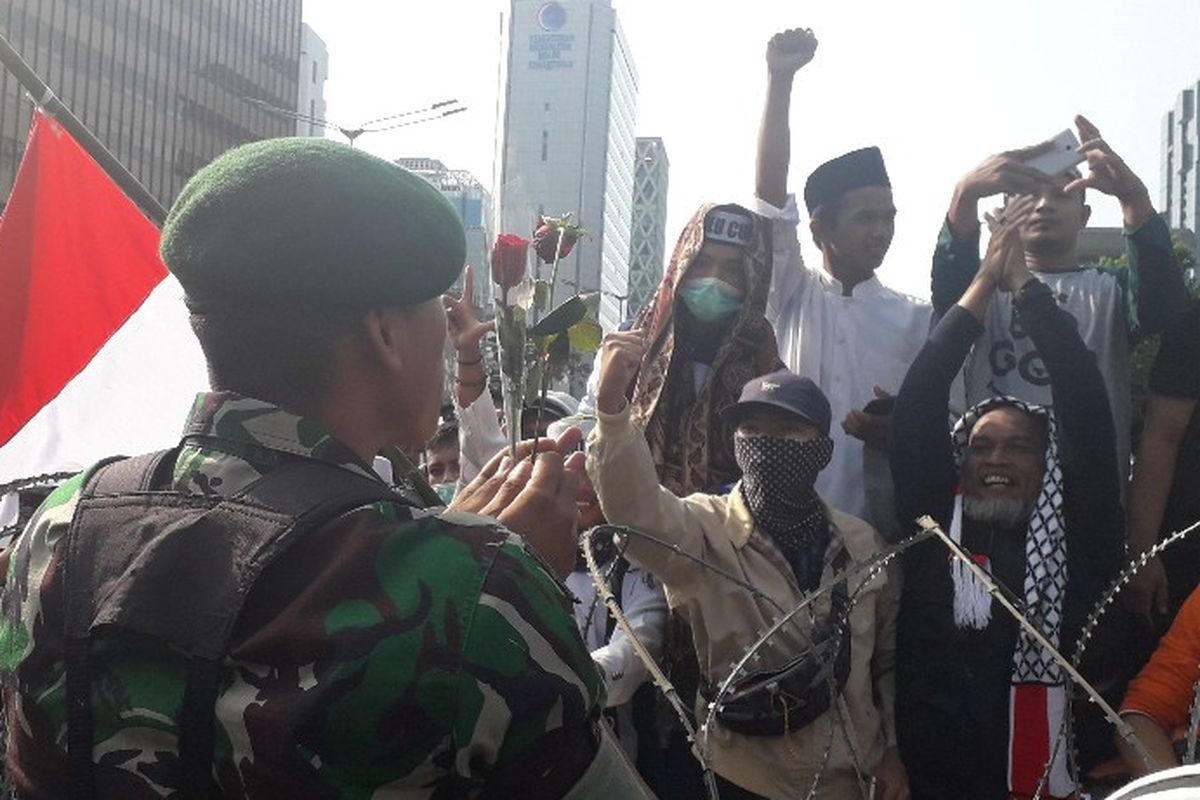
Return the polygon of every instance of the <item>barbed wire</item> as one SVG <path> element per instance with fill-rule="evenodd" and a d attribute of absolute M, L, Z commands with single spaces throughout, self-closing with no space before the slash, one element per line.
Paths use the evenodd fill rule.
<path fill-rule="evenodd" d="M 695 729 L 692 725 L 677 691 L 642 643 L 620 607 L 597 563 L 593 548 L 592 536 L 590 532 L 582 537 L 582 547 L 588 570 L 596 587 L 597 593 L 602 598 L 617 624 L 625 633 L 637 656 L 647 669 L 653 682 L 662 692 L 682 722 L 689 742 L 695 751 L 696 740 Z M 710 764 L 704 758 L 699 757 L 705 785 L 710 800 L 719 800 L 719 793 Z M 592 530 L 599 532 L 606 529 L 617 529 L 617 526 L 602 525 Z M 621 526 L 620 531 L 632 531 Z"/>
<path fill-rule="evenodd" d="M 738 676 L 757 655 L 759 650 L 803 611 L 843 582 L 849 582 L 865 574 L 866 578 L 857 583 L 842 615 L 834 621 L 835 636 L 848 635 L 849 617 L 859 596 L 900 553 L 917 543 L 931 537 L 931 533 L 921 532 L 879 553 L 875 557 L 836 574 L 804 597 L 795 607 L 788 609 L 753 585 L 685 551 L 676 544 L 631 527 L 605 524 L 593 531 L 610 530 L 621 536 L 633 536 L 661 547 L 740 587 L 772 607 L 779 615 L 768 630 L 731 666 L 731 672 L 708 705 L 708 715 L 701 729 L 704 738 L 699 737 L 679 698 L 677 691 L 640 643 L 620 608 L 614 608 L 611 591 L 595 561 L 590 534 L 583 537 L 584 553 L 592 579 L 617 623 L 630 639 L 636 653 L 645 663 L 653 681 L 666 696 L 683 724 L 694 753 L 706 777 L 706 787 L 712 800 L 719 800 L 719 792 L 711 775 L 711 757 L 709 737 L 717 710 Z M 870 797 L 870 783 L 863 770 L 857 747 L 850 736 L 848 716 L 842 705 L 840 693 L 833 684 L 833 672 L 829 670 L 826 677 L 832 697 L 830 712 L 838 719 L 830 724 L 829 736 L 807 797 L 814 797 L 832 752 L 833 738 L 840 730 L 850 752 L 857 781 L 864 797 Z M 797 623 L 797 629 L 812 648 L 813 643 L 809 631 Z"/>
<path fill-rule="evenodd" d="M 1134 575 L 1148 563 L 1172 545 L 1194 533 L 1200 526 L 1199 521 L 1193 525 L 1175 532 L 1160 542 L 1144 551 L 1128 565 L 1113 581 L 1089 614 L 1080 633 L 1072 662 L 1077 669 L 1081 669 L 1083 655 L 1087 645 L 1102 616 L 1120 591 L 1127 586 Z M 1072 694 L 1068 691 L 1064 713 L 1064 723 L 1055 741 L 1055 745 L 1032 800 L 1040 800 L 1048 781 L 1052 766 L 1063 743 L 1067 746 L 1068 769 L 1076 783 L 1080 783 L 1081 772 L 1078 766 L 1078 754 L 1074 739 L 1074 730 L 1072 725 L 1074 700 Z M 1189 748 L 1192 754 L 1192 760 L 1186 763 L 1193 763 L 1197 728 L 1200 724 L 1200 680 L 1194 687 L 1195 697 L 1191 713 L 1188 735 Z M 1152 770 L 1153 764 L 1147 764 Z"/>
<path fill-rule="evenodd" d="M 851 568 L 835 575 L 803 598 L 801 602 L 778 618 L 758 639 L 735 664 L 710 704 L 705 723 L 701 728 L 705 733 L 705 741 L 722 701 L 740 674 L 758 651 L 775 635 L 802 611 L 843 581 L 849 581 L 865 573 L 866 577 L 858 584 L 847 603 L 842 619 L 835 624 L 848 627 L 849 617 L 860 593 L 866 589 L 894 558 L 910 547 L 930 537 L 931 533 L 921 532 L 891 547 L 885 549 L 868 561 L 856 564 Z M 848 744 L 863 796 L 868 798 L 871 790 L 863 784 L 861 767 L 856 749 L 850 741 L 840 707 L 838 713 L 840 724 L 831 727 L 831 738 L 835 727 L 841 728 Z M 827 747 L 806 798 L 814 797 L 833 747 L 831 741 Z M 834 702 L 830 708 L 838 706 Z M 831 691 L 836 693 L 831 684 Z"/>
<path fill-rule="evenodd" d="M 1090 683 L 1082 675 L 1073 663 L 1062 655 L 1038 627 L 1034 624 L 1006 598 L 989 574 L 979 566 L 963 548 L 951 539 L 931 517 L 923 516 L 917 520 L 921 528 L 933 532 L 950 551 L 951 555 L 965 565 L 993 599 L 997 601 L 1059 666 L 1067 676 L 1088 694 L 1090 701 L 1096 703 L 1114 725 L 1118 733 L 1135 751 L 1147 766 L 1153 767 L 1153 762 L 1145 748 L 1132 729 Z M 1046 764 L 1046 773 L 1052 769 L 1053 759 Z"/>
<path fill-rule="evenodd" d="M 1150 769 L 1155 765 L 1138 736 L 1079 670 L 1087 645 L 1116 596 L 1142 567 L 1169 547 L 1200 530 L 1200 521 L 1175 533 L 1137 557 L 1116 577 L 1087 617 L 1071 659 L 1067 659 L 1022 612 L 1017 603 L 929 517 L 919 519 L 920 532 L 825 581 L 789 610 L 748 582 L 683 550 L 676 544 L 628 526 L 602 525 L 594 531 L 609 530 L 621 538 L 635 537 L 654 544 L 739 587 L 776 610 L 779 615 L 732 666 L 709 705 L 705 719 L 697 730 L 675 689 L 636 636 L 607 585 L 607 578 L 596 563 L 589 538 L 584 536 L 584 550 L 590 574 L 609 611 L 626 634 L 639 658 L 645 663 L 655 684 L 662 691 L 683 723 L 690 744 L 703 772 L 710 800 L 720 800 L 713 776 L 710 739 L 721 703 L 751 662 L 761 658 L 761 649 L 792 623 L 812 648 L 812 637 L 799 615 L 844 581 L 853 581 L 862 576 L 840 615 L 833 620 L 834 636 L 848 635 L 849 617 L 862 594 L 900 553 L 925 539 L 938 538 L 953 557 L 967 565 L 988 592 L 1057 663 L 1069 681 L 1086 695 L 1089 703 L 1097 705 L 1118 734 Z M 864 773 L 841 696 L 832 683 L 832 671 L 826 677 L 835 698 L 828 713 L 833 715 L 826 745 L 806 798 L 813 799 L 828 766 L 835 736 L 839 731 L 848 746 L 862 796 L 869 797 L 874 785 Z M 1033 800 L 1041 800 L 1060 752 L 1065 746 L 1071 780 L 1081 786 L 1073 726 L 1073 692 L 1067 692 L 1065 714 Z M 1188 735 L 1188 763 L 1194 762 L 1200 719 L 1200 684 L 1198 680 Z"/>
<path fill-rule="evenodd" d="M 74 471 L 62 471 L 42 474 L 35 476 L 17 479 L 4 484 L 0 484 L 0 496 L 31 487 L 46 484 L 57 484 L 78 474 L 78 470 Z"/>

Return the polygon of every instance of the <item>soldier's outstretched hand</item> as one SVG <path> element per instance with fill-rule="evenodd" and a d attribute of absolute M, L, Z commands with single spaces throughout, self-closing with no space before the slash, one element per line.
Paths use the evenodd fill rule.
<path fill-rule="evenodd" d="M 811 29 L 796 28 L 783 31 L 772 36 L 768 43 L 766 57 L 769 72 L 776 75 L 792 75 L 813 59 L 818 43 Z"/>
<path fill-rule="evenodd" d="M 570 428 L 557 439 L 542 439 L 537 442 L 538 458 L 535 465 L 529 460 L 535 446 L 533 439 L 518 444 L 515 462 L 507 449 L 493 457 L 474 480 L 456 496 L 447 511 L 475 513 L 494 517 L 527 540 L 560 578 L 569 574 L 574 564 L 577 541 L 578 498 L 581 475 L 584 469 L 584 454 L 576 451 L 583 437 L 578 428 Z"/>

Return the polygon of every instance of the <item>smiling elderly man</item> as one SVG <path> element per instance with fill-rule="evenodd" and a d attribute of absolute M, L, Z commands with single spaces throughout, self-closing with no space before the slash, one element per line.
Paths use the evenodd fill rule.
<path fill-rule="evenodd" d="M 1112 419 L 1102 377 L 1070 314 L 1058 307 L 1049 288 L 1029 273 L 1021 251 L 1020 229 L 1035 201 L 1024 197 L 1009 204 L 978 275 L 956 305 L 949 309 L 910 369 L 897 398 L 892 466 L 902 521 L 910 527 L 917 515 L 931 514 L 1009 594 L 1058 649 L 1071 652 L 1086 612 L 1119 568 L 1123 550 L 1123 528 Z M 897 648 L 897 722 L 901 755 L 909 771 L 914 798 L 997 800 L 1033 796 L 1055 748 L 1065 710 L 1065 678 L 1049 654 L 1019 629 L 1015 619 L 995 607 L 985 588 L 937 542 L 920 543 L 906 554 Z M 947 425 L 947 401 L 952 381 L 980 332 L 997 289 L 1011 293 L 1014 311 L 1043 358 L 1050 375 L 1055 411 L 1003 396 L 989 398 L 968 411 L 951 432 Z M 1046 797 L 1071 797 L 1075 788 L 1065 766 L 1066 748 L 1061 746 L 1053 757 Z"/>

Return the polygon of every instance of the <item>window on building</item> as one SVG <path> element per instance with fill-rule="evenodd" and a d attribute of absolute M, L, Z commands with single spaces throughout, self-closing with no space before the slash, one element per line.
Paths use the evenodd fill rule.
<path fill-rule="evenodd" d="M 317 83 L 318 73 L 318 64 L 316 60 L 313 60 L 312 65 L 312 83 Z"/>
<path fill-rule="evenodd" d="M 541 161 L 546 162 L 548 158 L 548 139 L 549 135 L 547 130 L 542 130 L 541 157 Z"/>

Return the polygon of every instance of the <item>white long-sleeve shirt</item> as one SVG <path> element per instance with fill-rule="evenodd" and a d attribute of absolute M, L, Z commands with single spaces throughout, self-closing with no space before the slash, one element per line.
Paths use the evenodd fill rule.
<path fill-rule="evenodd" d="M 807 268 L 801 255 L 798 236 L 799 214 L 793 195 L 781 210 L 758 198 L 756 211 L 773 221 L 773 257 L 772 282 L 768 298 L 767 317 L 775 329 L 782 361 L 794 372 L 814 380 L 827 396 L 832 410 L 831 436 L 835 445 L 831 464 L 817 477 L 816 490 L 832 507 L 866 520 L 886 537 L 896 528 L 887 455 L 865 447 L 861 441 L 845 433 L 840 425 L 850 411 L 860 410 L 873 399 L 875 385 L 895 395 L 909 367 L 928 335 L 932 322 L 931 305 L 883 286 L 876 276 L 855 286 L 849 296 L 844 295 L 842 283 L 822 270 Z"/>
<path fill-rule="evenodd" d="M 599 599 L 590 575 L 585 571 L 574 571 L 566 578 L 566 585 L 579 600 L 575 607 L 575 616 L 586 645 L 605 680 L 608 707 L 620 706 L 629 701 L 639 686 L 649 678 L 648 672 L 620 625 L 614 627 L 611 639 L 607 637 L 608 613 L 603 601 Z M 661 657 L 663 634 L 667 613 L 667 603 L 661 584 L 642 569 L 630 566 L 622 582 L 620 601 L 622 610 L 641 643 L 656 660 Z"/>
<path fill-rule="evenodd" d="M 505 447 L 507 442 L 490 395 L 486 390 L 466 408 L 460 407 L 455 397 L 455 409 L 459 425 L 460 471 L 459 486 L 464 486 L 474 479 L 493 456 Z"/>
<path fill-rule="evenodd" d="M 631 701 L 638 688 L 649 679 L 649 673 L 621 626 L 614 626 L 611 638 L 607 636 L 609 615 L 605 604 L 599 599 L 589 572 L 575 570 L 564 581 L 578 599 L 574 609 L 576 622 L 606 687 L 606 706 L 614 717 L 614 725 L 620 745 L 630 759 L 636 761 L 638 751 L 637 730 L 634 725 Z M 623 612 L 639 640 L 655 660 L 661 659 L 668 608 L 662 584 L 643 570 L 630 566 L 622 580 L 619 601 Z"/>

